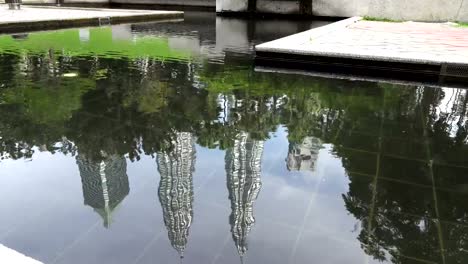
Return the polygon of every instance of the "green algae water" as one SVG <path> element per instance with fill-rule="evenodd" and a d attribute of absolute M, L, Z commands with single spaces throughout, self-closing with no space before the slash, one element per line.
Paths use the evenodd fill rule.
<path fill-rule="evenodd" d="M 202 13 L 187 13 L 184 21 L 163 22 L 0 35 L 0 245 L 44 263 L 108 264 L 183 263 L 276 263 L 280 264 L 337 263 L 422 263 L 468 263 L 468 95 L 466 90 L 334 79 L 264 71 L 253 66 L 253 45 L 326 24 L 322 22 L 264 20 L 254 21 L 221 18 Z"/>

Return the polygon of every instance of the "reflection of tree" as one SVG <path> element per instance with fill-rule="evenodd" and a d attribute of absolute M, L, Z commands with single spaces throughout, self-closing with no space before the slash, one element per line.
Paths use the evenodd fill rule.
<path fill-rule="evenodd" d="M 164 222 L 168 230 L 169 239 L 173 248 L 177 250 L 182 257 L 188 240 L 189 230 L 193 216 L 193 174 L 195 163 L 195 149 L 194 138 L 191 133 L 183 132 L 177 132 L 175 138 L 172 143 L 173 147 L 171 151 L 158 153 L 157 158 L 158 169 L 161 177 L 159 188 L 159 199 L 163 210 Z"/>
<path fill-rule="evenodd" d="M 246 132 L 241 132 L 236 136 L 233 147 L 227 150 L 226 155 L 226 164 L 227 182 L 232 212 L 230 216 L 230 220 L 232 236 L 239 254 L 242 258 L 246 254 L 247 250 L 247 237 L 255 221 L 253 213 L 253 204 L 257 197 L 261 187 L 261 161 L 263 153 L 263 141 L 253 140 Z"/>
<path fill-rule="evenodd" d="M 400 97 L 400 101 L 390 108 L 386 108 L 381 120 L 373 123 L 374 127 L 368 127 L 372 131 L 376 131 L 379 136 L 379 143 L 376 149 L 377 164 L 382 163 L 385 153 L 382 149 L 382 133 L 393 136 L 406 137 L 398 147 L 402 148 L 399 155 L 409 155 L 404 150 L 404 142 L 417 142 L 418 152 L 423 153 L 417 157 L 422 161 L 412 161 L 406 160 L 405 164 L 398 163 L 400 158 L 386 158 L 387 166 L 385 174 L 391 176 L 391 179 L 379 180 L 382 173 L 377 170 L 376 175 L 364 181 L 365 176 L 350 174 L 349 192 L 343 196 L 348 211 L 361 221 L 363 228 L 358 238 L 362 244 L 363 249 L 369 254 L 380 260 L 390 259 L 394 263 L 406 263 L 415 253 L 421 259 L 434 262 L 463 263 L 463 250 L 466 239 L 464 235 L 455 235 L 461 229 L 455 224 L 444 224 L 443 220 L 449 218 L 461 222 L 468 220 L 466 205 L 458 204 L 454 201 L 448 201 L 440 197 L 447 197 L 444 192 L 436 190 L 436 183 L 455 184 L 452 188 L 463 183 L 454 175 L 437 174 L 434 179 L 434 162 L 459 162 L 461 158 L 455 158 L 451 155 L 461 154 L 466 145 L 463 141 L 463 136 L 459 138 L 461 127 L 459 122 L 455 130 L 452 122 L 447 120 L 466 120 L 466 115 L 463 110 L 465 104 L 463 94 L 455 90 L 458 99 L 448 107 L 439 105 L 446 93 L 453 94 L 454 90 L 409 88 Z M 343 160 L 343 164 L 348 172 L 355 172 L 365 167 L 369 160 L 361 158 L 362 153 L 337 146 L 335 150 Z M 405 182 L 429 182 L 426 187 L 414 185 L 405 185 Z M 387 90 L 383 100 L 389 100 L 392 90 Z M 404 177 L 410 175 L 401 172 L 406 170 L 413 172 L 410 178 Z M 441 155 L 444 150 L 450 155 Z M 335 144 L 349 143 L 337 141 Z M 347 138 L 337 137 L 342 140 Z M 445 147 L 440 147 L 439 142 Z M 447 113 L 444 109 L 450 109 Z M 415 167 L 419 168 L 416 172 Z"/>

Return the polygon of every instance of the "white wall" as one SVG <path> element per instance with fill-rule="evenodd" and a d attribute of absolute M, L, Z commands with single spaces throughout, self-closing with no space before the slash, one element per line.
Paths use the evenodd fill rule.
<path fill-rule="evenodd" d="M 337 16 L 341 17 L 362 16 L 368 16 L 401 20 L 428 21 L 468 21 L 468 0 L 313 0 L 313 14 L 319 16 Z"/>
<path fill-rule="evenodd" d="M 104 4 L 109 3 L 109 0 L 63 0 L 60 2 L 71 3 L 81 3 L 100 4 Z M 58 1 L 54 0 L 22 0 L 23 3 L 28 4 L 54 4 Z"/>
<path fill-rule="evenodd" d="M 247 12 L 248 8 L 248 0 L 216 0 L 216 12 Z"/>
<path fill-rule="evenodd" d="M 313 12 L 315 16 L 343 17 L 360 16 L 368 16 L 401 20 L 426 21 L 464 21 L 468 22 L 468 0 L 311 0 Z M 193 6 L 216 7 L 216 12 L 247 12 L 248 0 L 63 0 L 67 3 L 106 3 L 139 4 L 178 5 Z M 257 0 L 257 11 L 266 13 L 289 14 L 295 14 L 299 13 L 299 0 Z M 26 3 L 55 3 L 55 0 L 22 0 Z"/>
<path fill-rule="evenodd" d="M 292 14 L 299 14 L 299 1 L 297 0 L 257 0 L 257 12 L 270 13 Z"/>
<path fill-rule="evenodd" d="M 171 5 L 192 6 L 211 7 L 215 7 L 216 4 L 216 0 L 110 0 L 111 3 L 126 4 L 144 4 L 151 5 L 149 4 L 162 5 Z"/>
<path fill-rule="evenodd" d="M 64 3 L 77 3 L 84 4 L 88 3 L 93 4 L 104 4 L 108 3 L 129 4 L 145 4 L 149 5 L 153 4 L 158 5 L 173 5 L 192 6 L 211 7 L 215 7 L 216 0 L 63 0 Z M 23 0 L 23 3 L 42 4 L 47 4 L 56 3 L 56 0 Z"/>

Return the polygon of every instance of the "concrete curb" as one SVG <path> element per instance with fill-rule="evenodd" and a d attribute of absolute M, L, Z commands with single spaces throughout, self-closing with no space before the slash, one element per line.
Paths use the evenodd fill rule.
<path fill-rule="evenodd" d="M 146 14 L 150 12 L 161 12 L 156 10 L 151 10 L 129 9 L 115 9 L 107 8 L 89 7 L 85 7 L 65 6 L 59 6 L 61 7 L 50 5 L 22 5 L 28 7 L 26 8 L 47 9 L 58 9 L 58 10 L 62 9 L 73 10 L 94 11 L 103 11 L 107 12 L 124 13 L 144 13 Z M 177 12 L 179 11 L 175 11 L 173 12 Z"/>
<path fill-rule="evenodd" d="M 160 21 L 162 20 L 167 21 L 179 19 L 183 19 L 184 15 L 184 12 L 178 11 L 161 11 L 127 10 L 114 9 L 76 8 L 64 8 L 70 10 L 103 11 L 113 13 L 110 15 L 96 16 L 92 16 L 84 18 L 60 19 L 56 19 L 52 18 L 47 20 L 24 20 L 16 22 L 0 22 L 0 33 L 17 33 L 29 31 L 48 30 L 75 27 L 108 25 L 137 22 Z M 59 7 L 41 7 L 37 6 L 32 8 L 53 9 L 62 9 Z"/>
<path fill-rule="evenodd" d="M 262 44 L 256 46 L 255 48 L 256 52 L 262 53 L 281 54 L 291 54 L 305 56 L 315 56 L 337 58 L 355 59 L 373 61 L 381 61 L 399 63 L 410 63 L 432 65 L 437 65 L 450 64 L 458 66 L 468 65 L 468 61 L 459 58 L 455 56 L 441 58 L 433 56 L 423 55 L 417 57 L 413 55 L 400 54 L 383 54 L 350 52 L 337 50 L 338 51 L 318 50 L 303 44 L 305 44 L 318 38 L 344 28 L 361 20 L 361 17 L 353 17 L 322 27 L 314 29 L 290 36 Z"/>
<path fill-rule="evenodd" d="M 460 84 L 461 83 L 451 84 L 443 84 L 435 82 L 430 82 L 425 80 L 421 81 L 414 81 L 383 78 L 369 76 L 349 75 L 341 73 L 331 72 L 323 72 L 302 70 L 279 68 L 266 67 L 260 66 L 256 66 L 254 70 L 257 72 L 276 73 L 298 75 L 304 75 L 314 77 L 329 79 L 334 79 L 354 81 L 373 82 L 385 83 L 390 84 L 408 86 L 422 86 L 432 88 L 441 88 L 466 89 L 468 88 L 468 83 Z"/>
<path fill-rule="evenodd" d="M 255 51 L 268 52 L 281 52 L 288 51 L 292 53 L 296 51 L 293 49 L 287 49 L 283 46 L 293 43 L 296 45 L 301 45 L 315 38 L 328 34 L 332 32 L 340 29 L 345 28 L 361 20 L 361 17 L 354 17 L 343 20 L 324 26 L 316 28 L 289 36 L 255 46 Z"/>

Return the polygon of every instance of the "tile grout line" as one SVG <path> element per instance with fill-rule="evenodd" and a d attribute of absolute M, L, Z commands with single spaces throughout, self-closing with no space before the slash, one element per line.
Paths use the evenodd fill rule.
<path fill-rule="evenodd" d="M 230 233 L 228 232 L 225 239 L 224 240 L 220 251 L 217 252 L 219 253 L 215 255 L 211 263 L 212 264 L 216 264 L 218 260 L 222 255 L 222 251 L 227 245 L 230 237 Z"/>
<path fill-rule="evenodd" d="M 49 263 L 53 264 L 57 263 L 64 255 L 78 243 L 87 235 L 91 233 L 91 231 L 99 225 L 100 221 L 99 219 L 98 221 L 91 226 L 88 230 L 80 235 L 67 247 L 63 249 L 60 253 L 56 254 L 56 257 Z"/>
<path fill-rule="evenodd" d="M 414 257 L 403 255 L 401 254 L 399 254 L 397 255 L 407 259 L 414 260 L 418 261 L 419 262 L 431 264 L 438 264 L 438 263 L 431 261 L 427 260 Z"/>
<path fill-rule="evenodd" d="M 297 251 L 297 249 L 300 240 L 302 237 L 303 232 L 304 234 L 306 222 L 311 210 L 312 210 L 312 206 L 314 203 L 319 188 L 321 183 L 320 179 L 316 186 L 304 215 L 302 223 L 298 231 L 299 232 L 294 243 L 291 253 L 289 257 L 288 262 L 290 264 L 294 263 L 293 262 L 294 257 Z"/>
<path fill-rule="evenodd" d="M 444 187 L 436 187 L 438 186 L 433 187 L 432 182 L 432 180 L 430 185 L 413 182 L 406 181 L 397 179 L 380 176 L 379 179 L 382 180 L 411 186 L 415 186 L 419 188 L 431 189 L 434 188 L 439 191 L 448 192 L 461 193 L 465 194 L 465 191 L 459 191 L 452 189 L 451 189 Z M 356 172 L 352 171 L 349 171 L 348 175 L 355 175 L 359 177 L 365 177 L 372 178 L 375 176 L 365 173 Z"/>
<path fill-rule="evenodd" d="M 26 220 L 19 223 L 16 223 L 9 226 L 7 231 L 1 233 L 0 236 L 0 240 L 3 240 L 7 238 L 14 232 L 20 229 L 21 227 L 26 226 L 27 226 L 30 221 Z M 57 197 L 56 198 L 52 200 L 53 204 L 53 205 L 42 210 L 40 210 L 42 211 L 33 215 L 35 216 L 28 218 L 31 219 L 36 219 L 46 214 L 50 209 L 51 211 L 60 199 L 61 198 Z"/>
<path fill-rule="evenodd" d="M 151 239 L 138 256 L 137 256 L 132 264 L 138 264 L 141 260 L 146 254 L 149 249 L 161 236 L 164 233 L 163 230 L 160 230 L 160 231 L 156 233 L 154 237 Z"/>
<path fill-rule="evenodd" d="M 370 237 L 372 232 L 372 222 L 374 218 L 375 214 L 376 199 L 377 193 L 378 178 L 380 173 L 381 152 L 382 144 L 382 138 L 383 128 L 385 117 L 384 119 L 385 113 L 385 107 L 386 103 L 385 98 L 385 90 L 384 90 L 382 102 L 383 106 L 382 105 L 383 109 L 381 113 L 381 120 L 379 128 L 378 146 L 378 150 L 376 162 L 376 168 L 375 177 L 373 183 L 372 195 L 371 206 L 369 214 L 369 222 L 367 227 L 368 231 L 368 240 Z M 369 258 L 366 258 L 367 263 L 369 260 Z"/>
<path fill-rule="evenodd" d="M 431 153 L 428 139 L 427 130 L 423 114 L 422 108 L 420 108 L 421 124 L 423 127 L 423 131 L 424 143 L 426 152 L 426 156 L 430 175 L 432 183 L 432 189 L 434 202 L 434 206 L 437 220 L 436 221 L 440 250 L 441 250 L 442 263 L 444 264 L 446 263 L 444 251 L 443 235 L 442 232 L 440 217 L 438 205 L 437 192 L 435 184 L 435 180 L 433 170 L 433 162 L 431 159 Z M 420 102 L 422 104 L 422 97 Z M 424 89 L 424 86 L 421 87 Z"/>

